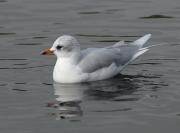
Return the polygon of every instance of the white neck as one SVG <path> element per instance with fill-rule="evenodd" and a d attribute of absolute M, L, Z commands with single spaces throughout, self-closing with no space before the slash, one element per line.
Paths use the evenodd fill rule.
<path fill-rule="evenodd" d="M 65 82 L 78 81 L 80 80 L 79 77 L 78 77 L 81 72 L 78 68 L 79 67 L 76 67 L 79 62 L 80 58 L 80 53 L 74 53 L 73 56 L 65 57 L 61 57 L 61 58 L 59 57 L 56 62 L 54 69 L 53 76 L 54 81 L 59 82 Z"/>
<path fill-rule="evenodd" d="M 75 52 L 71 52 L 68 56 L 63 56 L 57 57 L 57 62 L 60 61 L 60 62 L 64 61 L 70 63 L 70 64 L 75 65 L 79 62 L 81 55 L 82 54 L 78 51 L 73 51 Z"/>

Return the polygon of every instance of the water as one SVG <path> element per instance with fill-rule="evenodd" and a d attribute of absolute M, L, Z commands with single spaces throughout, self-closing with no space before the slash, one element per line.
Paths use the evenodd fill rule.
<path fill-rule="evenodd" d="M 180 27 L 180 0 L 120 0 L 122 1 L 114 0 L 79 0 L 75 1 L 59 0 L 0 0 L 0 100 L 0 131 L 3 133 L 32 133 L 36 132 L 41 133 L 58 132 L 67 133 L 84 133 L 101 132 L 105 133 L 114 132 L 124 132 L 169 133 L 180 133 L 180 114 L 180 91 L 179 87 L 180 71 L 180 47 L 179 43 Z M 153 37 L 147 44 L 155 44 L 165 42 L 171 45 L 152 48 L 149 52 L 145 54 L 126 68 L 121 75 L 109 80 L 89 83 L 67 85 L 61 84 L 54 84 L 52 80 L 52 73 L 54 64 L 56 59 L 54 56 L 46 57 L 39 55 L 42 49 L 50 47 L 55 39 L 62 34 L 71 34 L 78 38 L 83 48 L 92 47 L 102 47 L 110 45 L 120 40 L 130 42 L 147 33 L 152 33 Z"/>

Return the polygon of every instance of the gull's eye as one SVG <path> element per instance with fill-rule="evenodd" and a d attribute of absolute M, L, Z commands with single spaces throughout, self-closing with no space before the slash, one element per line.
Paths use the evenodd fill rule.
<path fill-rule="evenodd" d="M 59 45 L 55 47 L 57 48 L 55 49 L 59 50 L 63 47 Z"/>

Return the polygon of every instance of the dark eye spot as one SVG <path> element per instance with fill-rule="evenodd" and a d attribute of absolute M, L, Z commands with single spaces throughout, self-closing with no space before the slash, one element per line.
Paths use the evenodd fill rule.
<path fill-rule="evenodd" d="M 55 47 L 57 48 L 55 49 L 59 50 L 63 47 L 59 45 Z"/>

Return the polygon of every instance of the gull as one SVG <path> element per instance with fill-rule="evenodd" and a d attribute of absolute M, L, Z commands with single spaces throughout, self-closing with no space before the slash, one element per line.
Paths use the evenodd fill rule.
<path fill-rule="evenodd" d="M 117 75 L 130 63 L 136 59 L 141 55 L 149 50 L 150 47 L 155 46 L 153 45 L 145 47 L 142 46 L 151 38 L 151 34 L 148 34 L 131 43 L 127 44 L 123 41 L 118 42 L 111 46 L 102 48 L 89 48 L 82 50 L 81 50 L 79 42 L 77 41 L 75 37 L 68 35 L 63 35 L 56 39 L 52 47 L 48 49 L 46 49 L 40 54 L 45 55 L 50 55 L 55 54 L 57 58 L 56 64 L 55 64 L 53 72 L 53 79 L 55 82 L 62 83 L 76 83 L 94 81 L 103 80 L 111 78 Z"/>

